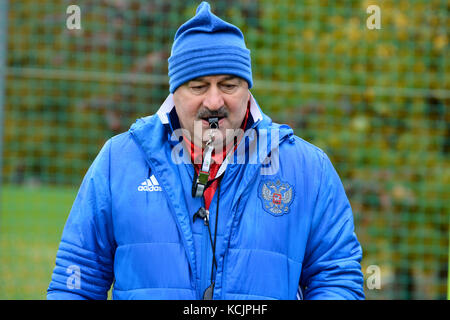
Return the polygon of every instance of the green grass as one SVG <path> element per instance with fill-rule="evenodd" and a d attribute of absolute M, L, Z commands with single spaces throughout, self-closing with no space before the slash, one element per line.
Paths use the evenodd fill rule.
<path fill-rule="evenodd" d="M 0 198 L 0 299 L 45 299 L 47 288 L 49 284 L 62 231 L 77 191 L 73 188 L 38 186 L 30 187 L 8 186 L 2 186 Z"/>

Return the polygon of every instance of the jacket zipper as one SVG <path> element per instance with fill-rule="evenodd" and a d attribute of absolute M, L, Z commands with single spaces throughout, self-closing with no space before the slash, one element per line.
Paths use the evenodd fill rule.
<path fill-rule="evenodd" d="M 209 251 L 210 251 L 209 244 L 208 226 L 203 224 L 202 238 L 201 267 L 201 277 L 200 286 L 199 299 L 203 299 L 203 293 L 205 290 L 209 285 L 208 280 L 209 280 L 208 273 L 208 269 Z"/>
<path fill-rule="evenodd" d="M 227 282 L 227 266 L 229 251 L 229 246 L 231 239 L 233 230 L 231 229 L 228 241 L 224 254 L 224 258 L 222 269 L 221 290 L 222 290 L 221 299 L 225 301 L 226 288 Z M 234 219 L 235 218 L 239 208 L 241 200 L 241 196 L 237 201 L 235 209 L 230 216 Z M 231 227 L 232 228 L 233 223 L 232 222 Z"/>
<path fill-rule="evenodd" d="M 224 255 L 224 259 L 222 271 L 222 275 L 221 288 L 222 292 L 221 299 L 224 300 L 225 300 L 226 281 L 226 270 L 228 258 L 228 247 Z"/>

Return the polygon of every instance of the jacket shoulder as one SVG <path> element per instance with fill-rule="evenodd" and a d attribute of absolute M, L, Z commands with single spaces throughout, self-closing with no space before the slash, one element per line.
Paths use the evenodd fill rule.
<path fill-rule="evenodd" d="M 274 122 L 272 122 L 268 125 L 267 130 L 278 130 L 280 138 L 288 143 L 282 143 L 282 146 L 286 146 L 286 152 L 299 152 L 306 156 L 317 157 L 322 158 L 326 156 L 324 151 L 318 147 L 294 134 L 294 130 L 286 124 L 282 124 Z"/>
<path fill-rule="evenodd" d="M 321 164 L 327 157 L 326 153 L 322 149 L 311 143 L 301 138 L 296 135 L 292 135 L 287 139 L 289 139 L 288 143 L 285 143 L 287 151 L 287 153 L 291 158 L 291 154 L 295 159 L 303 159 L 301 160 L 312 164 L 316 163 L 317 164 Z"/>
<path fill-rule="evenodd" d="M 122 152 L 129 150 L 130 147 L 136 147 L 136 142 L 133 137 L 133 133 L 143 131 L 147 131 L 154 126 L 154 122 L 158 116 L 154 115 L 149 115 L 149 116 L 137 119 L 131 126 L 129 130 L 116 135 L 110 138 L 108 142 L 111 144 L 111 152 L 117 151 Z M 153 135 L 148 135 L 147 138 L 152 136 Z"/>

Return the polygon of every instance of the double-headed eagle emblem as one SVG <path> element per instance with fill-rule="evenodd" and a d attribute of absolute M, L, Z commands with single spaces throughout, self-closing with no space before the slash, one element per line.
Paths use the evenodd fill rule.
<path fill-rule="evenodd" d="M 265 180 L 260 183 L 259 190 L 259 195 L 261 199 L 264 210 L 275 216 L 280 216 L 289 212 L 290 206 L 293 200 L 294 196 L 294 192 L 292 186 L 279 180 L 271 181 L 273 180 Z"/>

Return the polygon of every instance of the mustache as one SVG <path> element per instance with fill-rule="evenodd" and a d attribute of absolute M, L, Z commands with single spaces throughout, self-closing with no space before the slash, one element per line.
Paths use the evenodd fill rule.
<path fill-rule="evenodd" d="M 216 110 L 210 110 L 206 108 L 202 109 L 198 112 L 197 117 L 199 119 L 203 119 L 213 117 L 217 117 L 221 118 L 226 117 L 228 116 L 228 112 L 225 107 L 222 107 Z"/>

